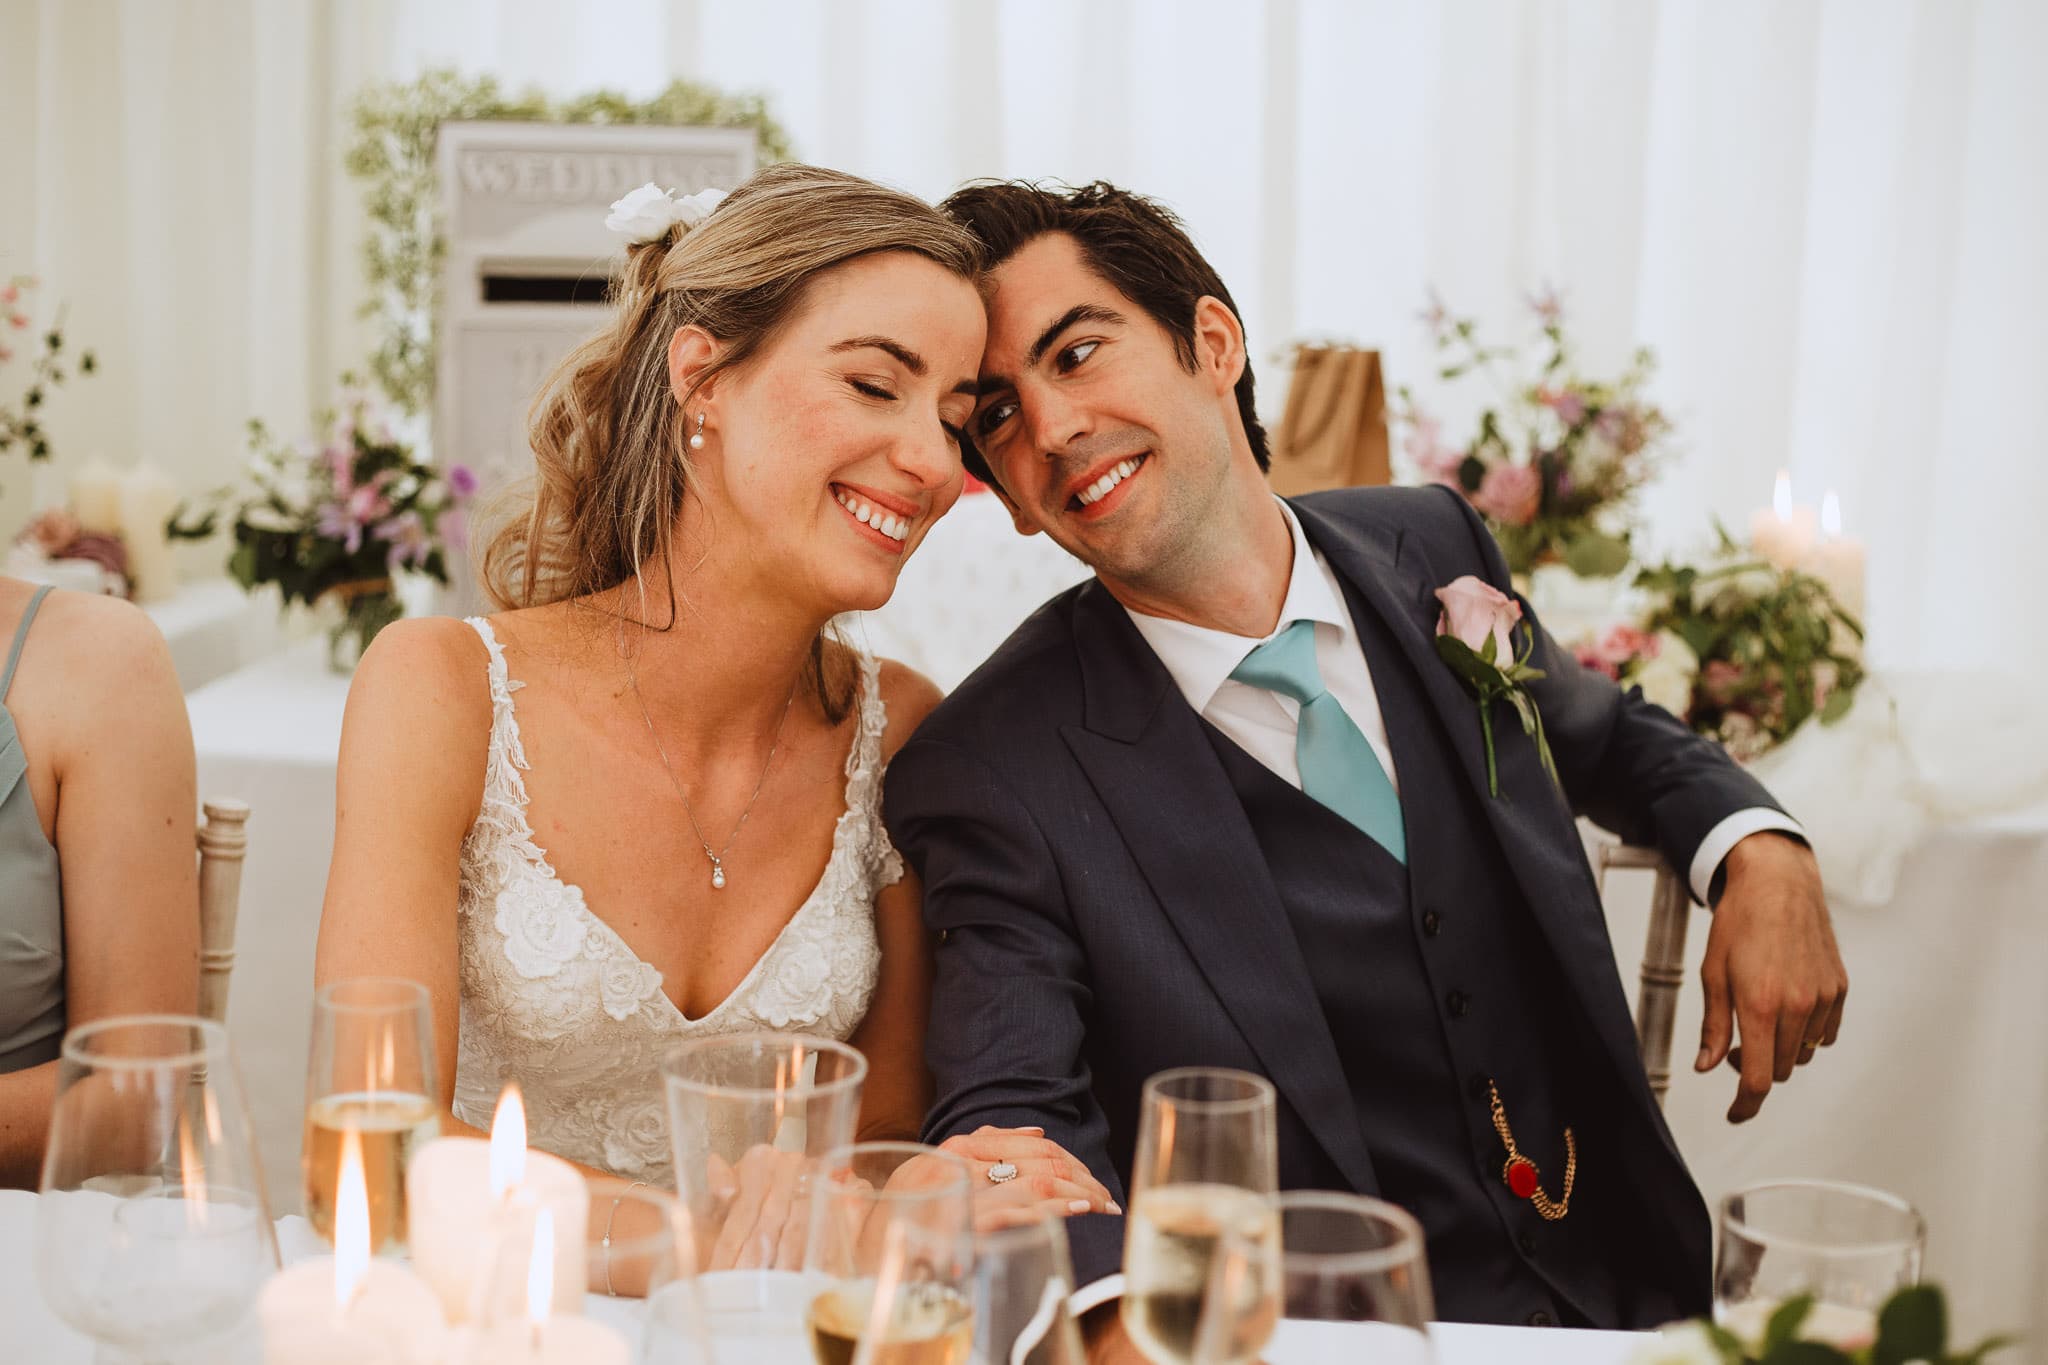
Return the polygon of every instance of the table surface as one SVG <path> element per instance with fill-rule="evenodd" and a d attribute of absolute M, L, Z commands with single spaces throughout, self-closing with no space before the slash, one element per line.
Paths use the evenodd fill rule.
<path fill-rule="evenodd" d="M 34 1223 L 37 1195 L 19 1191 L 0 1191 L 0 1324 L 4 1324 L 5 1359 L 38 1365 L 85 1365 L 93 1357 L 90 1343 L 57 1320 L 46 1307 L 34 1267 Z M 1441 1324 L 1432 1329 L 1438 1365 L 1624 1365 L 1643 1337 L 1635 1334 Z M 1266 1356 L 1271 1365 L 1322 1365 L 1330 1360 L 1328 1327 L 1323 1324 L 1289 1324 Z M 310 1229 L 301 1218 L 279 1219 L 278 1241 L 288 1265 L 318 1249 Z M 629 1331 L 636 1331 L 631 1304 L 593 1300 L 598 1315 Z M 217 1347 L 207 1365 L 224 1365 Z M 230 1349 L 228 1361 L 242 1358 Z"/>

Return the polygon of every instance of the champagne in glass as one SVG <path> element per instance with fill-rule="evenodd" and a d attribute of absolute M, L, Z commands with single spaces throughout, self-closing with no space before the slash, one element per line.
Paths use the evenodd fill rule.
<path fill-rule="evenodd" d="M 1217 1068 L 1188 1068 L 1157 1074 L 1144 1085 L 1124 1261 L 1126 1284 L 1120 1310 L 1125 1330 L 1143 1354 L 1160 1365 L 1192 1365 L 1211 1279 L 1211 1263 L 1225 1234 L 1277 1250 L 1278 1226 L 1269 1198 L 1277 1184 L 1276 1096 L 1272 1084 L 1250 1073 Z M 1212 1359 L 1218 1365 L 1255 1361 L 1271 1332 L 1274 1314 L 1253 1311 L 1236 1314 L 1237 1331 Z M 1273 1275 L 1260 1273 L 1238 1285 L 1235 1291 L 1268 1300 L 1276 1291 Z"/>
<path fill-rule="evenodd" d="M 972 1172 L 965 1162 L 936 1148 L 910 1143 L 857 1143 L 826 1155 L 817 1175 L 804 1263 L 819 1285 L 807 1313 L 807 1330 L 818 1365 L 965 1365 L 972 1348 Z"/>
<path fill-rule="evenodd" d="M 362 1146 L 373 1252 L 407 1242 L 405 1176 L 411 1154 L 440 1133 L 430 1008 L 427 989 L 415 982 L 388 978 L 361 978 L 333 982 L 316 992 L 302 1157 L 305 1216 L 319 1235 L 332 1242 L 342 1136 L 349 1127 L 357 1130 Z"/>

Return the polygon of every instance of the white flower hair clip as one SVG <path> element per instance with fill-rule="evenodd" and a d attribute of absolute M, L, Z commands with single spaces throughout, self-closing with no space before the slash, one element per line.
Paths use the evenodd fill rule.
<path fill-rule="evenodd" d="M 710 188 L 681 198 L 649 181 L 612 204 L 604 226 L 638 245 L 662 240 L 678 224 L 688 231 L 701 224 L 726 197 L 726 191 Z"/>

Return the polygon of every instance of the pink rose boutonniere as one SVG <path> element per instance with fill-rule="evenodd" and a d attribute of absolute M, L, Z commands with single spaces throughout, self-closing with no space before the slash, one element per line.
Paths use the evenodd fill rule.
<path fill-rule="evenodd" d="M 1525 632 L 1527 642 L 1518 656 L 1514 647 L 1515 628 L 1522 620 L 1521 605 L 1473 575 L 1465 575 L 1434 592 L 1442 607 L 1435 644 L 1439 655 L 1477 699 L 1485 746 L 1490 794 L 1497 798 L 1499 791 L 1492 711 L 1494 701 L 1505 699 L 1513 705 L 1525 732 L 1534 740 L 1545 771 L 1556 782 L 1557 776 L 1539 712 L 1525 685 L 1547 675 L 1526 662 L 1533 652 L 1533 633 Z"/>

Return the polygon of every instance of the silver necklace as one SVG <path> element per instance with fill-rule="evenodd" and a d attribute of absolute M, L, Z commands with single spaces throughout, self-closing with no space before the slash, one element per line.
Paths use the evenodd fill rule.
<path fill-rule="evenodd" d="M 711 886 L 721 891 L 728 884 L 722 861 L 737 839 L 764 785 L 792 705 L 797 680 L 794 679 L 759 779 L 724 847 L 714 851 L 695 820 L 694 813 L 657 734 L 637 679 L 637 673 L 629 654 L 627 661 L 629 679 L 652 741 L 673 789 L 683 807 L 692 829 L 712 867 Z"/>

